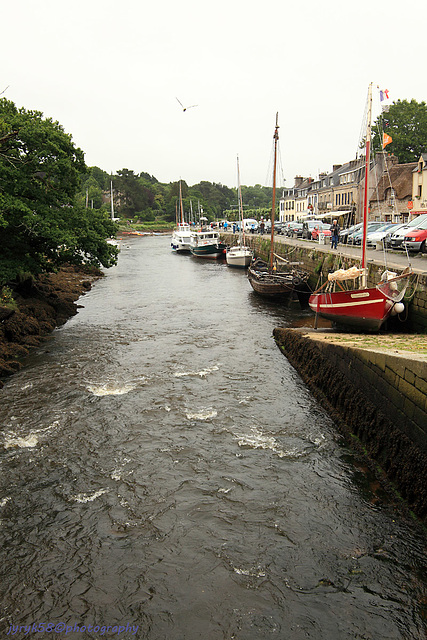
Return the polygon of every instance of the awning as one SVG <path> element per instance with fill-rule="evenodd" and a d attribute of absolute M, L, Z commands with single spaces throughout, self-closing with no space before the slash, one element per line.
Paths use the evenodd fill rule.
<path fill-rule="evenodd" d="M 319 218 L 329 218 L 333 219 L 346 215 L 353 213 L 353 212 L 349 210 L 350 211 L 336 211 L 322 215 L 323 214 L 319 213 Z"/>

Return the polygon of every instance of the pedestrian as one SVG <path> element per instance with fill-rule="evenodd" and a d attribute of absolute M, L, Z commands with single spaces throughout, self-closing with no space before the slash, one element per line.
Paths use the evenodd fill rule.
<path fill-rule="evenodd" d="M 265 225 L 264 220 L 265 219 L 261 218 L 260 225 L 260 234 L 263 235 L 264 233 Z"/>
<path fill-rule="evenodd" d="M 331 248 L 333 249 L 337 249 L 337 245 L 339 240 L 340 231 L 340 227 L 336 219 L 334 219 L 332 224 L 330 228 L 331 232 Z"/>

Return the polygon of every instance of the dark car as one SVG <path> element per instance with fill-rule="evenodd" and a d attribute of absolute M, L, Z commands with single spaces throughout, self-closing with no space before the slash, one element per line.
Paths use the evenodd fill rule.
<path fill-rule="evenodd" d="M 360 224 L 353 225 L 347 228 L 340 231 L 340 237 L 339 235 L 340 243 L 345 244 L 347 244 L 349 235 L 350 235 L 355 232 L 356 232 L 363 227 L 362 223 L 358 223 Z"/>
<path fill-rule="evenodd" d="M 285 222 L 277 221 L 279 222 L 275 222 L 274 225 L 275 233 L 280 234 L 284 234 L 285 230 L 286 223 Z"/>
<path fill-rule="evenodd" d="M 287 236 L 297 238 L 302 238 L 303 228 L 303 224 L 301 223 L 291 223 L 293 227 L 289 227 L 287 230 Z"/>
<path fill-rule="evenodd" d="M 295 232 L 295 236 L 298 235 L 298 231 L 302 232 L 302 223 L 299 223 L 295 221 L 292 221 L 285 223 L 285 228 L 283 233 L 287 236 L 290 237 L 294 236 L 294 230 Z"/>

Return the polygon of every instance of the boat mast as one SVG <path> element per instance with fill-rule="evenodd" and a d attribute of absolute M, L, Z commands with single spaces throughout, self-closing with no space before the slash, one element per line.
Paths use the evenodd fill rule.
<path fill-rule="evenodd" d="M 181 223 L 185 222 L 184 221 L 183 208 L 182 196 L 181 179 L 179 182 L 179 191 L 180 209 Z"/>
<path fill-rule="evenodd" d="M 370 159 L 371 137 L 372 105 L 372 83 L 370 83 L 368 91 L 367 118 L 366 143 L 365 158 L 365 176 L 364 193 L 363 216 L 362 252 L 362 268 L 364 272 L 362 276 L 362 287 L 366 288 L 367 284 L 366 265 L 366 242 L 369 200 L 369 179 Z"/>
<path fill-rule="evenodd" d="M 240 228 L 241 232 L 240 234 L 242 238 L 243 242 L 244 245 L 245 243 L 244 223 L 243 212 L 243 207 L 241 190 L 240 175 L 239 161 L 239 157 L 237 155 L 237 164 L 238 186 L 238 199 L 240 219 Z"/>
<path fill-rule="evenodd" d="M 277 146 L 279 137 L 278 132 L 279 125 L 278 124 L 278 113 L 276 113 L 276 122 L 274 136 L 273 135 L 274 143 L 274 157 L 273 180 L 273 194 L 272 201 L 271 224 L 271 232 L 270 255 L 270 272 L 274 271 L 273 270 L 273 258 L 274 236 L 274 222 L 275 212 L 276 190 L 276 177 L 277 155 Z"/>
<path fill-rule="evenodd" d="M 113 194 L 113 190 L 112 177 L 111 175 L 110 184 L 110 195 L 111 213 L 111 219 L 114 220 L 114 209 Z"/>

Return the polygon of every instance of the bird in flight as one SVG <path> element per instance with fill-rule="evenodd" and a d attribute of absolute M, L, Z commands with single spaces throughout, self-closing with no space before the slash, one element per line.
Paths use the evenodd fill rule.
<path fill-rule="evenodd" d="M 177 97 L 176 99 L 181 106 L 183 110 L 184 113 L 187 109 L 189 109 L 195 107 L 199 106 L 197 105 L 191 105 L 187 107 L 184 107 L 184 106 Z"/>

